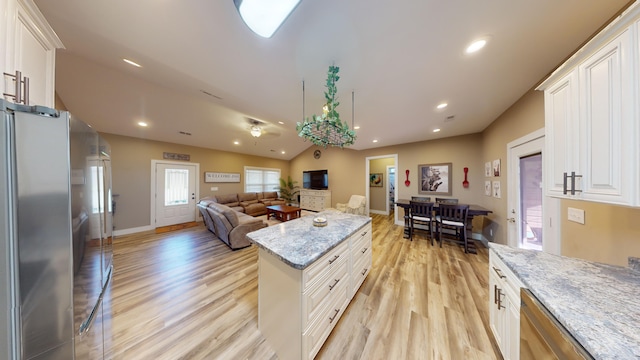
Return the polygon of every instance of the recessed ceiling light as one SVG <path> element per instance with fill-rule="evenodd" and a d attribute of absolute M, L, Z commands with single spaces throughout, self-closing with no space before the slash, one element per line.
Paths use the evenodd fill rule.
<path fill-rule="evenodd" d="M 283 125 L 286 124 L 282 121 L 278 121 L 279 124 Z"/>
<path fill-rule="evenodd" d="M 147 127 L 148 125 L 148 123 L 141 121 L 137 123 L 139 126 L 143 127 Z"/>
<path fill-rule="evenodd" d="M 131 60 L 127 59 L 123 59 L 123 61 L 127 63 L 136 67 L 142 67 L 141 65 Z"/>
<path fill-rule="evenodd" d="M 285 151 L 281 151 L 281 154 L 285 154 L 286 152 Z"/>
<path fill-rule="evenodd" d="M 373 139 L 373 143 L 377 143 L 378 141 L 376 138 L 374 141 Z"/>
<path fill-rule="evenodd" d="M 234 141 L 233 143 L 234 145 L 238 145 L 241 143 L 238 141 Z"/>
<path fill-rule="evenodd" d="M 360 126 L 354 126 L 353 130 L 354 129 L 355 130 L 359 130 L 360 128 Z"/>
<path fill-rule="evenodd" d="M 439 132 L 442 130 L 438 128 L 437 128 L 433 130 L 434 133 Z"/>
<path fill-rule="evenodd" d="M 487 38 L 483 38 L 474 41 L 466 48 L 465 52 L 468 54 L 474 53 L 480 50 L 486 46 L 487 42 Z"/>
<path fill-rule="evenodd" d="M 448 105 L 448 103 L 444 102 L 442 103 L 441 103 L 437 105 L 437 109 L 443 109 L 447 107 Z"/>

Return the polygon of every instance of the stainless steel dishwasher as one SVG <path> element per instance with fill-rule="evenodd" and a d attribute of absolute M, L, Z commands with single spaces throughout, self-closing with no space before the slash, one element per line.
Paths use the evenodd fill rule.
<path fill-rule="evenodd" d="M 521 293 L 520 322 L 520 360 L 527 360 L 568 359 L 568 360 L 579 359 L 594 359 L 573 337 L 529 290 L 522 288 Z"/>

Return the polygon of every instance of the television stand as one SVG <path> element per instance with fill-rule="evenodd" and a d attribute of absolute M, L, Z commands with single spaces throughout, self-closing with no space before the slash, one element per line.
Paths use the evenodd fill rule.
<path fill-rule="evenodd" d="M 300 208 L 307 210 L 316 211 L 322 211 L 326 209 L 331 207 L 331 190 L 322 190 L 300 189 Z"/>

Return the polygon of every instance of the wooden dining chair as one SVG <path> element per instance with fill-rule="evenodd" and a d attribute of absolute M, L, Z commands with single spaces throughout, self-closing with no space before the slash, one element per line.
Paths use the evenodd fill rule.
<path fill-rule="evenodd" d="M 432 246 L 434 242 L 433 220 L 434 202 L 410 201 L 410 208 L 409 231 L 409 239 L 412 241 L 413 234 L 416 229 L 421 230 L 428 230 L 431 241 Z M 424 226 L 416 228 L 415 225 Z M 425 225 L 427 228 L 423 228 Z"/>
<path fill-rule="evenodd" d="M 432 201 L 431 200 L 430 197 L 424 197 L 416 196 L 412 196 L 411 199 L 411 201 L 428 202 Z"/>
<path fill-rule="evenodd" d="M 442 239 L 443 229 L 450 229 L 454 230 L 454 241 L 464 246 L 465 253 L 469 253 L 469 246 L 467 236 L 467 225 L 469 205 L 459 205 L 440 203 L 438 207 L 438 214 L 435 219 L 436 221 L 436 230 L 441 248 L 442 246 Z"/>

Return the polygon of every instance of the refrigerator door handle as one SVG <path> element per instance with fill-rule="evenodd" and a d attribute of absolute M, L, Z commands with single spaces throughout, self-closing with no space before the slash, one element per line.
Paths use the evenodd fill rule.
<path fill-rule="evenodd" d="M 79 330 L 80 337 L 89 331 L 94 321 L 97 314 L 97 310 L 101 307 L 104 295 L 104 291 L 109 284 L 111 275 L 111 271 L 108 272 L 107 280 L 104 285 L 101 292 L 99 297 L 94 307 L 91 312 L 90 316 L 80 325 Z"/>

